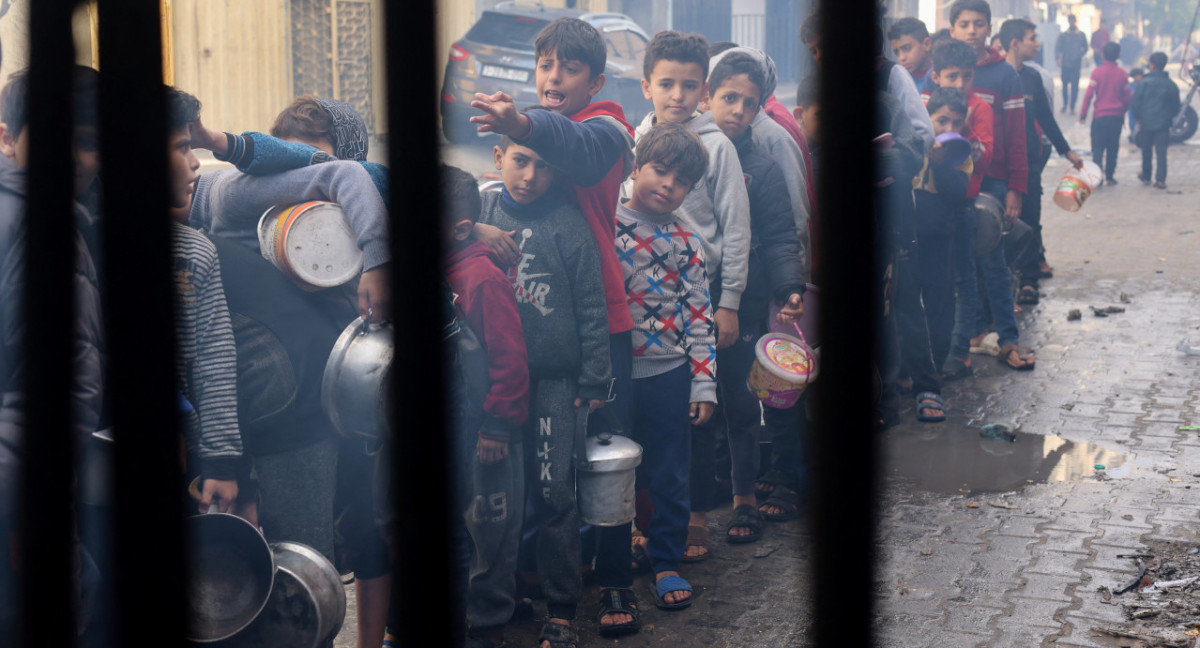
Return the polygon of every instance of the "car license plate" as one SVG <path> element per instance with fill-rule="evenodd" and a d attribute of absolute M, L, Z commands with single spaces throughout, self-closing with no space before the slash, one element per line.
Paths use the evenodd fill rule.
<path fill-rule="evenodd" d="M 526 70 L 516 69 L 484 64 L 480 73 L 484 76 L 523 83 L 529 80 L 529 72 Z"/>

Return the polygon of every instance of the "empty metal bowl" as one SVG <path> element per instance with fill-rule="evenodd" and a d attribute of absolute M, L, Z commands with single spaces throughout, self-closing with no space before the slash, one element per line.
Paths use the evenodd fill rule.
<path fill-rule="evenodd" d="M 196 643 L 210 643 L 229 638 L 247 627 L 263 609 L 272 591 L 275 569 L 272 552 L 266 540 L 254 526 L 242 518 L 229 514 L 211 513 L 187 518 L 185 522 L 189 549 L 186 561 L 188 572 L 188 613 L 186 639 Z"/>

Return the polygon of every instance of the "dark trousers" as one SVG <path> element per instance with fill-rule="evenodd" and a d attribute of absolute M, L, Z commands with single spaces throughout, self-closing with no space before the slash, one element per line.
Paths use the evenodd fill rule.
<path fill-rule="evenodd" d="M 483 633 L 503 626 L 511 617 L 515 608 L 516 574 L 524 510 L 524 455 L 519 439 L 515 439 L 506 458 L 496 463 L 482 464 L 474 452 L 470 453 L 467 465 L 471 467 L 471 499 L 464 516 L 471 540 L 471 555 L 469 589 L 466 612 L 469 626 L 475 632 Z"/>
<path fill-rule="evenodd" d="M 648 555 L 654 572 L 675 571 L 685 551 L 690 508 L 689 493 L 690 451 L 689 442 L 694 429 L 689 414 L 692 379 L 690 361 L 675 369 L 652 377 L 634 379 L 633 438 L 643 446 L 643 459 L 637 470 L 638 488 L 648 490 L 653 511 L 646 531 Z M 630 561 L 628 543 L 623 557 L 627 565 Z"/>
<path fill-rule="evenodd" d="M 913 393 L 931 392 L 940 394 L 941 381 L 933 360 L 925 309 L 923 305 L 919 266 L 916 257 L 918 250 L 915 246 L 911 249 L 899 249 L 896 258 L 896 287 L 893 301 L 894 309 L 895 343 L 898 347 L 903 376 L 911 377 Z"/>
<path fill-rule="evenodd" d="M 597 544 L 594 571 L 597 583 L 603 588 L 628 588 L 632 586 L 633 580 L 630 557 L 632 537 L 631 523 L 610 527 L 596 527 Z M 632 378 L 632 332 L 610 335 L 610 353 L 612 366 L 613 384 L 607 406 L 615 414 L 626 436 L 633 435 L 632 410 L 634 396 Z M 597 434 L 603 431 L 613 431 L 604 416 L 594 415 L 589 419 L 589 433 Z"/>
<path fill-rule="evenodd" d="M 540 379 L 531 375 L 530 412 L 525 434 L 525 445 L 528 486 L 535 516 L 542 520 L 536 531 L 536 563 L 543 590 L 547 597 L 547 612 L 550 617 L 573 620 L 578 602 L 582 596 L 580 519 L 577 505 L 573 453 L 578 413 L 573 405 L 578 386 L 577 379 L 559 378 Z"/>
<path fill-rule="evenodd" d="M 924 305 L 929 336 L 929 344 L 935 367 L 941 367 L 949 352 L 951 336 L 953 331 L 955 302 L 954 285 L 953 244 L 958 214 L 948 209 L 920 209 L 924 202 L 919 195 L 916 216 L 919 246 L 918 263 L 922 300 Z"/>
<path fill-rule="evenodd" d="M 1079 87 L 1080 73 L 1080 67 L 1072 68 L 1062 67 L 1061 73 L 1063 100 L 1063 108 L 1069 108 L 1073 113 L 1076 106 Z"/>
<path fill-rule="evenodd" d="M 1093 161 L 1104 170 L 1106 179 L 1113 179 L 1116 167 L 1120 141 L 1120 136 L 1124 121 L 1123 114 L 1114 116 L 1094 117 L 1091 127 L 1091 134 Z"/>
<path fill-rule="evenodd" d="M 716 454 L 716 448 L 722 435 L 728 443 L 733 494 L 743 496 L 755 494 L 753 481 L 757 478 L 760 465 L 761 406 L 759 400 L 746 388 L 746 381 L 755 358 L 755 344 L 766 331 L 766 323 L 761 319 L 753 320 L 740 315 L 738 338 L 732 346 L 717 351 L 717 365 L 718 399 L 712 418 L 694 431 L 693 438 L 714 445 L 710 452 L 708 447 L 695 449 L 700 452 L 701 460 L 693 462 L 691 474 L 692 494 L 692 510 L 707 513 L 728 492 L 717 494 L 716 462 L 708 457 Z"/>
<path fill-rule="evenodd" d="M 1032 229 L 1031 239 L 1024 253 L 1014 258 L 1016 269 L 1021 277 L 1020 283 L 1022 287 L 1027 286 L 1038 287 L 1037 278 L 1040 261 L 1044 260 L 1044 248 L 1042 240 L 1040 220 L 1043 194 L 1039 176 L 1035 176 L 1031 173 L 1029 182 L 1028 191 L 1022 198 L 1022 210 L 1020 219 Z"/>
<path fill-rule="evenodd" d="M 1151 176 L 1152 164 L 1152 155 L 1156 156 L 1157 168 L 1154 177 L 1155 182 L 1165 182 L 1167 174 L 1167 150 L 1169 143 L 1169 131 L 1165 129 L 1151 131 L 1143 129 L 1140 134 L 1142 151 L 1142 177 L 1148 180 Z"/>

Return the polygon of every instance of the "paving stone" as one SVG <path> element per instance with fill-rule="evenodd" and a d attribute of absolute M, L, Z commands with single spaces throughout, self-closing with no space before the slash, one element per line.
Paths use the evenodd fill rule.
<path fill-rule="evenodd" d="M 1003 608 L 986 607 L 974 605 L 955 605 L 947 608 L 945 617 L 941 620 L 940 627 L 948 630 L 955 631 L 981 632 L 986 629 L 990 620 L 994 617 L 1004 613 Z"/>
<path fill-rule="evenodd" d="M 1050 518 L 1019 515 L 1014 515 L 1002 519 L 999 526 L 995 531 L 996 535 L 1014 536 L 1032 538 L 1037 538 L 1039 535 L 1035 528 L 1048 522 Z"/>
<path fill-rule="evenodd" d="M 1038 547 L 1050 551 L 1058 551 L 1088 553 L 1089 549 L 1085 543 L 1096 536 L 1098 531 L 1077 532 L 1054 529 L 1044 529 L 1041 536 L 1046 540 Z"/>
<path fill-rule="evenodd" d="M 1172 452 L 1174 444 L 1178 442 L 1178 437 L 1152 436 L 1141 436 L 1137 444 L 1133 447 L 1139 454 L 1146 451 L 1155 451 L 1167 453 Z"/>
<path fill-rule="evenodd" d="M 1053 617 L 1058 610 L 1068 607 L 1067 603 L 1040 599 L 1026 598 L 1019 596 L 1009 596 L 1011 607 L 1010 612 L 1002 616 L 1010 617 L 1026 625 L 1050 628 L 1057 628 L 1062 624 Z"/>
<path fill-rule="evenodd" d="M 1066 592 L 1080 581 L 1078 573 L 1073 571 L 1062 574 L 1048 574 L 1031 572 L 1024 569 L 1019 575 L 1026 581 L 1020 592 L 1022 597 L 1060 601 L 1068 604 L 1074 599 Z"/>
<path fill-rule="evenodd" d="M 1146 533 L 1139 528 L 1124 527 L 1103 523 L 1099 525 L 1104 535 L 1092 541 L 1092 547 L 1098 550 L 1101 545 L 1127 548 L 1132 549 L 1145 546 L 1141 539 Z"/>
<path fill-rule="evenodd" d="M 1074 574 L 1079 572 L 1081 564 L 1089 564 L 1089 553 L 1068 552 L 1048 550 L 1038 548 L 1033 551 L 1034 562 L 1023 570 L 1022 574 L 1032 573 L 1049 574 Z"/>

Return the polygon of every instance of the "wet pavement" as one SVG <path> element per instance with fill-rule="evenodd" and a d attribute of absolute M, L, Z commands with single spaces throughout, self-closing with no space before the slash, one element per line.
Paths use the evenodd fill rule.
<path fill-rule="evenodd" d="M 884 435 L 885 476 L 878 541 L 875 630 L 879 647 L 929 648 L 1139 645 L 1132 638 L 1115 639 L 1143 622 L 1129 619 L 1121 596 L 1111 593 L 1137 576 L 1138 568 L 1126 555 L 1200 544 L 1200 428 L 1200 357 L 1185 355 L 1174 348 L 1185 336 L 1200 344 L 1200 226 L 1195 219 L 1200 196 L 1200 146 L 1172 146 L 1167 192 L 1142 186 L 1136 179 L 1141 153 L 1123 142 L 1116 186 L 1102 188 L 1075 214 L 1058 209 L 1049 197 L 1066 163 L 1055 158 L 1045 173 L 1044 234 L 1054 278 L 1042 281 L 1042 302 L 1018 315 L 1023 343 L 1037 350 L 1037 367 L 1031 372 L 1010 371 L 985 354 L 973 356 L 975 376 L 945 386 L 950 420 L 939 424 L 917 424 L 910 408 L 901 424 Z M 697 591 L 691 609 L 668 613 L 653 608 L 650 576 L 639 576 L 634 586 L 644 611 L 642 632 L 614 642 L 595 635 L 596 587 L 587 588 L 577 623 L 583 646 L 807 646 L 812 616 L 808 536 L 799 522 L 769 523 L 762 542 L 733 546 L 721 540 L 730 511 L 726 506 L 709 516 L 714 538 L 713 558 L 681 570 Z M 537 623 L 520 618 L 508 630 L 508 646 L 535 646 Z M 1015 441 L 981 437 L 982 426 L 1003 422 L 1014 426 Z M 1088 148 L 1087 130 L 1061 120 L 1073 145 Z M 352 592 L 351 610 L 336 646 L 354 646 Z M 1126 311 L 1097 318 L 1090 307 L 1120 306 Z M 487 157 L 479 150 L 466 153 L 482 168 Z M 1081 310 L 1083 319 L 1068 321 L 1072 309 Z"/>

